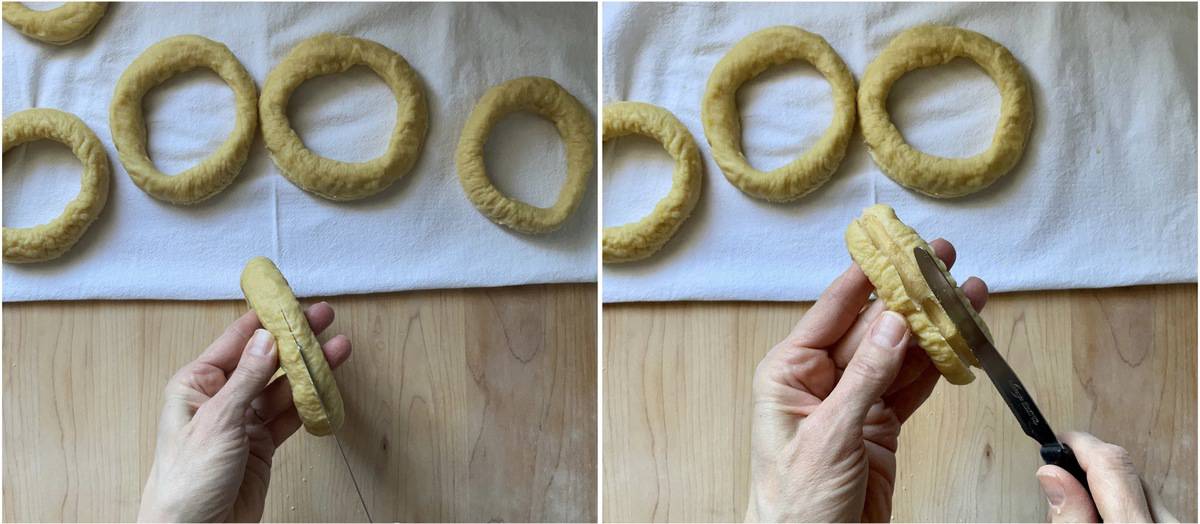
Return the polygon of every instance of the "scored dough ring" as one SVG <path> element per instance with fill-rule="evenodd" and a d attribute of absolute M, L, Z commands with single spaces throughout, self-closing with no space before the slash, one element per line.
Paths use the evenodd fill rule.
<path fill-rule="evenodd" d="M 338 430 L 344 422 L 344 408 L 340 393 L 322 349 L 287 281 L 271 260 L 257 256 L 248 262 L 241 275 L 241 287 L 248 304 L 255 312 L 261 324 L 274 336 L 281 366 L 288 379 L 297 411 L 307 431 L 316 436 L 328 435 Z"/>
<path fill-rule="evenodd" d="M 194 204 L 212 197 L 228 186 L 239 174 L 247 159 L 257 125 L 257 90 L 253 80 L 231 51 L 223 44 L 195 35 L 182 35 L 163 40 L 149 47 L 131 63 L 118 80 L 110 108 L 110 128 L 119 159 L 136 185 L 152 197 L 175 204 Z M 173 176 L 166 175 L 155 167 L 147 151 L 147 129 L 144 118 L 142 100 L 147 93 L 173 76 L 197 68 L 207 68 L 219 75 L 235 93 L 236 120 L 233 131 L 217 150 L 195 166 Z"/>
<path fill-rule="evenodd" d="M 953 384 L 968 384 L 975 378 L 968 365 L 978 366 L 978 361 L 962 336 L 933 294 L 921 273 L 912 250 L 918 247 L 934 254 L 932 248 L 912 229 L 900 221 L 891 207 L 880 203 L 864 210 L 861 216 L 853 221 L 846 230 L 845 239 L 849 253 L 876 289 L 877 296 L 884 301 L 888 309 L 904 315 L 918 344 L 926 351 L 939 371 Z M 955 288 L 958 298 L 983 329 L 989 340 L 991 335 L 940 259 L 935 255 L 939 268 Z"/>
<path fill-rule="evenodd" d="M 302 189 L 331 200 L 352 200 L 364 198 L 381 192 L 410 170 L 419 156 L 428 126 L 428 110 L 424 92 L 416 73 L 402 56 L 378 43 L 363 39 L 325 33 L 302 41 L 270 72 L 264 85 L 259 105 L 264 141 L 273 161 L 285 177 Z M 297 87 L 305 81 L 318 76 L 344 72 L 357 65 L 367 66 L 388 85 L 397 102 L 396 124 L 389 139 L 387 151 L 381 156 L 365 162 L 343 162 L 319 156 L 307 148 L 291 126 L 286 112 L 289 98 Z"/>
<path fill-rule="evenodd" d="M 107 154 L 100 140 L 77 116 L 51 109 L 28 109 L 3 119 L 3 152 L 16 146 L 39 139 L 53 140 L 68 146 L 83 165 L 80 193 L 69 203 L 61 214 L 50 222 L 27 228 L 3 228 L 3 258 L 5 262 L 15 263 L 38 262 L 57 258 L 74 246 L 105 207 L 108 196 L 110 174 Z"/>
<path fill-rule="evenodd" d="M 505 82 L 488 90 L 474 107 L 464 127 L 456 152 L 457 173 L 464 192 L 479 211 L 493 221 L 524 233 L 539 234 L 557 230 L 579 205 L 587 188 L 587 183 L 595 161 L 595 125 L 586 108 L 573 96 L 553 80 L 537 77 L 522 77 Z M 547 208 L 536 207 L 508 197 L 498 190 L 487 176 L 484 158 L 484 147 L 493 126 L 504 116 L 515 111 L 527 111 L 538 114 L 554 123 L 565 146 L 567 165 L 567 178 L 554 205 Z"/>
<path fill-rule="evenodd" d="M 0 8 L 4 20 L 26 36 L 47 43 L 58 45 L 67 45 L 89 34 L 106 12 L 108 3 L 96 2 L 68 2 L 59 7 L 44 11 L 34 10 L 18 2 L 5 1 Z"/>
<path fill-rule="evenodd" d="M 790 26 L 777 26 L 755 32 L 737 43 L 718 63 L 710 74 L 701 107 L 703 127 L 714 158 L 728 180 L 747 195 L 774 202 L 784 202 L 798 199 L 819 187 L 830 179 L 842 161 L 854 129 L 855 117 L 855 81 L 845 63 L 821 36 Z M 832 122 L 814 146 L 789 164 L 769 172 L 763 172 L 751 167 L 742 151 L 740 117 L 735 96 L 742 85 L 767 69 L 794 60 L 803 60 L 813 65 L 830 83 L 833 99 L 834 113 Z"/>
<path fill-rule="evenodd" d="M 1020 64 L 1006 48 L 979 33 L 949 26 L 919 26 L 905 31 L 895 37 L 867 68 L 859 92 L 860 121 L 869 153 L 881 171 L 901 185 L 933 197 L 948 198 L 966 195 L 984 189 L 1012 169 L 1022 155 L 1031 131 L 1033 119 L 1033 101 L 1027 78 Z M 946 158 L 920 152 L 907 143 L 887 113 L 887 97 L 894 83 L 905 74 L 913 70 L 945 64 L 957 58 L 968 58 L 977 63 L 994 81 L 1001 95 L 1000 117 L 990 146 L 982 153 L 967 158 Z"/>
<path fill-rule="evenodd" d="M 618 102 L 605 105 L 603 117 L 603 140 L 607 142 L 631 134 L 641 135 L 658 141 L 675 161 L 672 177 L 672 185 L 668 194 L 657 203 L 653 211 L 638 221 L 603 229 L 603 263 L 631 262 L 649 257 L 670 240 L 695 207 L 701 194 L 703 169 L 699 151 L 690 132 L 673 114 L 661 107 L 639 102 Z"/>

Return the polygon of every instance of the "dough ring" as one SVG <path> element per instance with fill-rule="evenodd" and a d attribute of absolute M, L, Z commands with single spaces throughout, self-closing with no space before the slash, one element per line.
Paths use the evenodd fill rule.
<path fill-rule="evenodd" d="M 417 74 L 399 54 L 373 41 L 325 33 L 302 41 L 268 74 L 259 104 L 264 140 L 274 162 L 285 177 L 304 190 L 332 200 L 352 200 L 364 198 L 381 192 L 411 169 L 418 157 L 427 131 L 428 111 L 424 92 Z M 394 94 L 397 104 L 396 124 L 390 137 L 387 150 L 382 156 L 365 162 L 343 162 L 319 156 L 308 149 L 290 125 L 286 111 L 289 99 L 295 89 L 306 80 L 319 76 L 344 72 L 357 65 L 364 65 L 384 80 Z"/>
<path fill-rule="evenodd" d="M 58 45 L 67 45 L 89 34 L 106 12 L 108 3 L 94 2 L 68 2 L 59 7 L 43 11 L 31 9 L 18 2 L 5 1 L 2 5 L 2 15 L 4 20 L 24 35 L 43 42 Z"/>
<path fill-rule="evenodd" d="M 648 258 L 670 240 L 695 207 L 701 194 L 703 166 L 695 140 L 685 126 L 670 112 L 658 106 L 636 102 L 618 102 L 605 105 L 603 119 L 603 138 L 605 142 L 632 134 L 642 135 L 658 141 L 675 161 L 671 188 L 668 194 L 658 202 L 652 212 L 638 221 L 603 229 L 603 263 L 627 262 Z"/>
<path fill-rule="evenodd" d="M 933 197 L 944 198 L 963 196 L 984 189 L 1012 169 L 1022 155 L 1031 131 L 1033 116 L 1032 95 L 1023 68 L 1006 48 L 979 33 L 948 26 L 919 26 L 905 31 L 893 39 L 867 68 L 859 92 L 861 126 L 870 155 L 884 173 L 901 185 Z M 920 152 L 907 143 L 888 115 L 887 98 L 893 83 L 909 71 L 945 64 L 959 57 L 971 59 L 984 69 L 997 85 L 1002 99 L 999 120 L 990 146 L 985 152 L 966 158 L 946 158 Z"/>
<path fill-rule="evenodd" d="M 39 262 L 57 258 L 74 246 L 105 207 L 109 186 L 109 163 L 104 147 L 95 134 L 76 116 L 53 109 L 29 109 L 7 117 L 3 122 L 3 148 L 5 152 L 16 146 L 39 139 L 53 140 L 68 146 L 83 165 L 80 193 L 66 207 L 62 214 L 47 223 L 27 228 L 3 228 L 3 260 L 12 263 Z"/>
<path fill-rule="evenodd" d="M 558 229 L 579 205 L 587 188 L 587 183 L 595 161 L 595 125 L 586 108 L 573 96 L 553 80 L 537 77 L 522 77 L 505 82 L 488 90 L 474 107 L 464 127 L 456 153 L 457 172 L 464 192 L 478 210 L 494 222 L 524 233 L 535 234 L 547 233 Z M 555 125 L 565 145 L 567 165 L 567 178 L 554 205 L 547 208 L 536 207 L 507 197 L 494 186 L 487 175 L 484 160 L 484 145 L 493 126 L 504 116 L 515 111 L 529 111 L 551 120 Z"/>
<path fill-rule="evenodd" d="M 344 408 L 340 393 L 322 349 L 287 281 L 271 260 L 257 256 L 248 262 L 241 275 L 241 287 L 249 305 L 255 312 L 260 322 L 275 338 L 281 367 L 290 384 L 294 404 L 306 430 L 316 436 L 328 435 L 338 430 L 344 422 Z"/>
<path fill-rule="evenodd" d="M 842 161 L 854 129 L 855 117 L 855 81 L 845 63 L 821 36 L 790 26 L 778 26 L 755 32 L 737 43 L 717 64 L 709 77 L 701 107 L 704 130 L 714 158 L 729 182 L 750 196 L 774 202 L 784 202 L 797 199 L 814 190 L 829 180 Z M 741 149 L 741 125 L 736 96 L 738 90 L 743 84 L 769 68 L 794 60 L 804 60 L 813 65 L 831 84 L 834 107 L 833 121 L 815 145 L 797 159 L 770 172 L 762 172 L 750 166 Z"/>
<path fill-rule="evenodd" d="M 889 309 L 905 316 L 917 342 L 927 353 L 940 372 L 953 384 L 968 384 L 975 378 L 968 365 L 978 366 L 978 362 L 967 344 L 935 297 L 922 276 L 912 251 L 916 246 L 934 254 L 931 247 L 912 229 L 898 219 L 893 209 L 886 205 L 878 204 L 864 210 L 861 216 L 852 222 L 846 230 L 845 239 L 850 255 L 875 287 L 876 294 Z M 977 314 L 940 259 L 934 256 L 939 266 L 972 316 L 978 320 Z M 980 324 L 990 341 L 991 336 L 981 319 Z"/>
<path fill-rule="evenodd" d="M 253 80 L 231 51 L 223 44 L 195 35 L 182 35 L 163 40 L 149 47 L 131 63 L 118 79 L 110 109 L 110 126 L 113 140 L 121 162 L 136 185 L 152 197 L 175 204 L 194 204 L 214 196 L 228 186 L 239 174 L 246 160 L 253 141 L 257 124 L 257 90 Z M 197 165 L 173 176 L 164 174 L 155 167 L 147 152 L 147 130 L 144 119 L 142 100 L 146 93 L 177 74 L 201 67 L 215 71 L 229 86 L 235 94 L 236 116 L 234 130 L 216 151 Z"/>

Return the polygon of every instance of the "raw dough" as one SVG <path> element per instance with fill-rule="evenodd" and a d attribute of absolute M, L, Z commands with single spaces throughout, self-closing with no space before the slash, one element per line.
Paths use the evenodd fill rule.
<path fill-rule="evenodd" d="M 524 233 L 539 234 L 557 230 L 579 205 L 587 188 L 587 183 L 595 162 L 595 125 L 586 108 L 574 97 L 553 80 L 537 77 L 524 77 L 511 80 L 489 89 L 479 101 L 466 121 L 456 152 L 456 163 L 460 182 L 467 196 L 479 211 L 493 221 Z M 517 111 L 526 111 L 538 114 L 554 123 L 565 145 L 567 165 L 567 178 L 554 205 L 548 208 L 537 207 L 509 198 L 497 189 L 487 176 L 484 158 L 484 145 L 493 126 L 505 115 Z"/>
<path fill-rule="evenodd" d="M 195 35 L 183 35 L 166 39 L 151 46 L 134 60 L 118 79 L 110 109 L 110 128 L 119 159 L 136 185 L 148 194 L 158 199 L 176 204 L 193 204 L 212 197 L 232 183 L 243 167 L 254 139 L 257 123 L 257 89 L 253 80 L 231 51 L 223 44 Z M 235 94 L 236 116 L 234 130 L 218 149 L 199 164 L 174 176 L 165 175 L 155 167 L 147 152 L 147 130 L 144 119 L 142 101 L 145 94 L 176 74 L 203 67 L 214 71 L 229 85 Z M 195 118 L 200 115 L 180 115 L 179 118 Z"/>
<path fill-rule="evenodd" d="M 30 109 L 12 115 L 4 119 L 3 151 L 7 151 L 16 146 L 39 139 L 53 140 L 68 146 L 83 165 L 80 193 L 66 207 L 63 213 L 48 223 L 26 228 L 3 228 L 3 260 L 12 263 L 38 262 L 57 258 L 74 246 L 105 207 L 109 186 L 109 164 L 105 149 L 95 134 L 76 116 L 53 109 Z"/>
<path fill-rule="evenodd" d="M 697 203 L 701 193 L 703 170 L 700 154 L 693 137 L 684 125 L 670 112 L 658 106 L 636 102 L 619 102 L 605 105 L 603 119 L 603 140 L 607 142 L 631 134 L 642 135 L 658 141 L 675 161 L 671 191 L 657 203 L 653 211 L 639 221 L 612 227 L 605 227 L 603 233 L 603 263 L 628 262 L 647 258 L 656 252 L 670 239 L 689 216 Z"/>
<path fill-rule="evenodd" d="M 264 140 L 274 162 L 284 176 L 302 189 L 332 200 L 352 200 L 364 198 L 381 192 L 411 169 L 418 157 L 427 131 L 428 111 L 424 91 L 417 74 L 399 54 L 373 41 L 325 33 L 302 41 L 270 72 L 264 85 L 259 105 Z M 300 138 L 290 126 L 286 111 L 290 95 L 304 81 L 318 76 L 344 72 L 358 65 L 366 66 L 383 79 L 395 96 L 397 103 L 396 123 L 389 140 L 387 151 L 381 156 L 365 162 L 343 162 L 319 156 L 306 148 Z"/>
<path fill-rule="evenodd" d="M 281 367 L 288 378 L 297 411 L 307 431 L 316 436 L 328 435 L 338 430 L 344 422 L 344 408 L 340 393 L 322 349 L 288 283 L 271 260 L 257 256 L 247 263 L 241 276 L 241 287 L 248 304 L 256 313 L 261 323 L 275 338 Z"/>
<path fill-rule="evenodd" d="M 6 1 L 2 5 L 2 15 L 4 20 L 26 36 L 43 42 L 58 45 L 66 45 L 88 35 L 106 12 L 108 3 L 94 2 L 68 2 L 59 7 L 45 11 L 33 10 L 18 2 Z"/>
<path fill-rule="evenodd" d="M 982 34 L 954 27 L 930 25 L 912 28 L 895 37 L 867 68 L 859 92 L 859 102 L 861 125 L 870 155 L 883 172 L 901 185 L 933 197 L 946 198 L 962 196 L 984 189 L 1012 169 L 1023 153 L 1033 123 L 1033 101 L 1027 78 L 1021 66 L 1007 49 Z M 947 158 L 922 153 L 906 143 L 900 132 L 891 121 L 887 111 L 887 99 L 893 83 L 909 71 L 945 64 L 959 57 L 972 59 L 994 80 L 1002 98 L 1000 116 L 991 145 L 982 153 L 968 158 Z"/>
<path fill-rule="evenodd" d="M 790 26 L 777 26 L 755 32 L 737 43 L 717 64 L 710 75 L 702 102 L 702 119 L 706 137 L 712 148 L 713 156 L 728 180 L 746 194 L 773 202 L 784 202 L 800 198 L 828 181 L 841 163 L 854 130 L 855 116 L 855 81 L 845 63 L 821 36 Z M 741 124 L 736 97 L 737 91 L 743 84 L 769 68 L 794 60 L 804 60 L 813 65 L 830 82 L 834 105 L 833 121 L 813 147 L 791 163 L 770 172 L 762 172 L 750 166 L 741 149 Z"/>
<path fill-rule="evenodd" d="M 975 378 L 968 365 L 978 366 L 978 362 L 963 338 L 934 296 L 923 277 L 912 252 L 917 246 L 933 254 L 932 248 L 912 229 L 899 220 L 891 207 L 880 203 L 864 210 L 861 216 L 852 222 L 846 230 L 845 239 L 850 255 L 875 287 L 877 295 L 889 309 L 905 316 L 917 342 L 928 354 L 939 371 L 953 384 L 968 384 Z M 958 297 L 983 328 L 990 340 L 990 334 L 939 258 L 934 258 L 950 283 L 956 286 Z"/>

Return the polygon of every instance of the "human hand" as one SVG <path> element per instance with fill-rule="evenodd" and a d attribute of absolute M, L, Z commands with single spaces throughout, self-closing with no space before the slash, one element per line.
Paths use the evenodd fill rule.
<path fill-rule="evenodd" d="M 1080 465 L 1086 473 L 1091 495 L 1076 478 L 1058 466 L 1042 465 L 1035 474 L 1049 503 L 1048 522 L 1098 522 L 1101 517 L 1107 522 L 1179 522 L 1172 514 L 1149 496 L 1150 492 L 1140 478 L 1128 452 L 1122 447 L 1104 442 L 1086 432 L 1068 432 L 1060 438 L 1071 447 Z"/>
<path fill-rule="evenodd" d="M 892 494 L 896 473 L 895 455 L 901 426 L 929 396 L 941 375 L 911 337 L 904 316 L 888 311 L 879 299 L 867 305 L 873 287 L 857 265 L 853 265 L 828 287 L 788 336 L 765 356 L 756 369 L 753 384 L 754 412 L 751 447 L 751 484 L 747 521 L 889 521 Z M 972 276 L 961 287 L 977 311 L 983 307 L 988 295 L 984 282 Z M 949 268 L 956 258 L 952 244 L 940 239 L 930 245 Z"/>
<path fill-rule="evenodd" d="M 269 482 L 273 453 L 301 424 L 286 376 L 270 382 L 279 365 L 273 337 L 261 325 L 252 310 L 231 324 L 197 359 L 182 368 L 168 381 L 158 432 L 154 462 L 143 493 L 139 515 L 140 521 L 260 521 Z M 348 359 L 352 348 L 348 338 L 339 334 L 322 345 L 325 357 L 334 369 Z M 317 335 L 332 323 L 335 311 L 323 301 L 308 308 L 305 316 Z"/>

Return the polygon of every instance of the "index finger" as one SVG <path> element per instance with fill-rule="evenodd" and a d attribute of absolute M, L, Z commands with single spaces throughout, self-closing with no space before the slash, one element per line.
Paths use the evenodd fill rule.
<path fill-rule="evenodd" d="M 1080 465 L 1086 472 L 1091 495 L 1102 518 L 1110 522 L 1152 522 L 1147 500 L 1141 482 L 1129 453 L 1122 447 L 1105 442 L 1092 435 L 1082 432 L 1069 432 L 1062 435 L 1062 440 L 1071 447 Z"/>
<path fill-rule="evenodd" d="M 841 337 L 855 320 L 867 301 L 874 288 L 857 264 L 851 264 L 822 294 L 814 304 L 803 316 L 788 336 L 789 341 L 801 346 L 821 348 L 832 345 Z"/>

